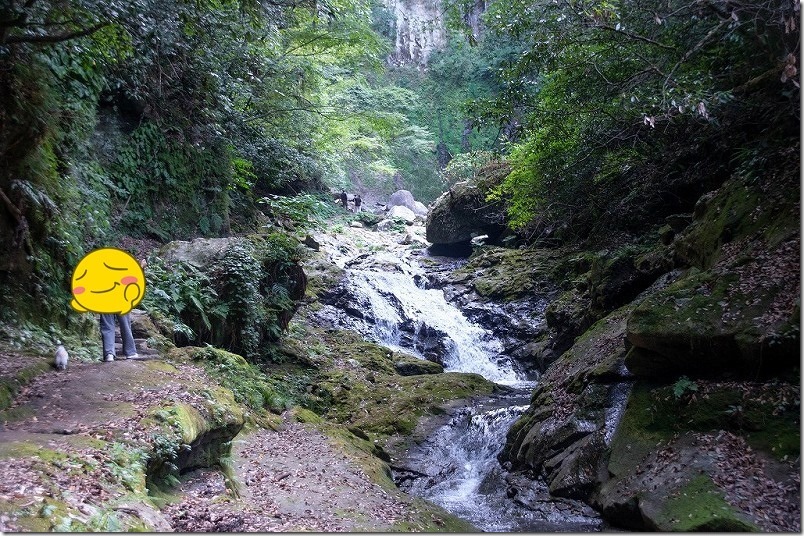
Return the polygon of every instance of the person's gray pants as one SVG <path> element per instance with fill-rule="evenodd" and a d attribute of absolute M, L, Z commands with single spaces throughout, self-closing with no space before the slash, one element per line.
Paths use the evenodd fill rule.
<path fill-rule="evenodd" d="M 103 353 L 104 357 L 109 354 L 116 355 L 115 348 L 115 318 L 117 318 L 120 328 L 124 356 L 130 357 L 137 354 L 136 348 L 128 315 L 100 314 L 100 328 L 102 337 Z"/>

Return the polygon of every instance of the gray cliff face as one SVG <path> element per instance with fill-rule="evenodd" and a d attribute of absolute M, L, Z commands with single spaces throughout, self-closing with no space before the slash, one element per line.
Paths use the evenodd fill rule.
<path fill-rule="evenodd" d="M 425 67 L 432 52 L 441 48 L 446 44 L 446 34 L 442 6 L 440 0 L 386 0 L 385 4 L 387 9 L 393 16 L 393 28 L 395 35 L 395 48 L 387 60 L 394 65 L 412 65 L 420 67 Z"/>
<path fill-rule="evenodd" d="M 423 68 L 427 66 L 430 55 L 446 45 L 447 39 L 444 16 L 444 7 L 441 0 L 385 0 L 385 6 L 392 18 L 390 31 L 395 40 L 394 50 L 388 58 L 388 62 L 393 65 L 411 65 Z M 463 21 L 469 28 L 474 39 L 478 39 L 483 31 L 481 15 L 486 11 L 487 0 L 474 0 L 474 2 L 463 15 Z"/>

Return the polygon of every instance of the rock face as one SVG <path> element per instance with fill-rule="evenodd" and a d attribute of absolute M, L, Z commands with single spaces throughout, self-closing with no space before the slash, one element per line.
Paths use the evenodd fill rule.
<path fill-rule="evenodd" d="M 501 202 L 492 202 L 487 199 L 490 190 L 507 174 L 507 166 L 492 164 L 481 170 L 481 178 L 475 181 L 465 181 L 456 184 L 434 202 L 426 221 L 427 241 L 439 245 L 454 245 L 469 242 L 474 235 L 489 235 L 488 243 L 495 243 L 507 229 L 505 209 Z"/>
<path fill-rule="evenodd" d="M 496 327 L 496 335 L 507 338 L 508 354 L 531 360 L 534 367 L 546 369 L 531 400 L 531 406 L 511 428 L 500 458 L 523 478 L 512 478 L 509 497 L 529 497 L 528 474 L 544 479 L 553 495 L 587 501 L 614 525 L 635 530 L 764 530 L 800 530 L 798 466 L 789 462 L 800 455 L 800 380 L 797 370 L 800 359 L 800 247 L 798 205 L 786 192 L 797 191 L 793 176 L 781 163 L 759 180 L 735 177 L 700 199 L 692 216 L 682 214 L 666 219 L 672 234 L 659 229 L 650 239 L 594 252 L 575 248 L 512 250 L 483 246 L 462 268 L 436 276 L 431 284 L 439 286 L 477 322 Z M 540 319 L 524 328 L 509 323 L 520 305 L 522 311 L 542 310 Z M 428 239 L 436 241 L 468 236 L 457 221 L 445 236 L 430 235 L 432 221 L 428 221 Z M 446 219 L 437 205 L 431 215 L 449 223 L 459 218 Z"/>
<path fill-rule="evenodd" d="M 385 0 L 385 5 L 393 18 L 389 25 L 394 42 L 394 50 L 388 59 L 389 63 L 396 65 L 411 65 L 421 67 L 425 67 L 432 52 L 443 47 L 446 43 L 446 32 L 442 15 L 443 9 L 439 0 Z"/>

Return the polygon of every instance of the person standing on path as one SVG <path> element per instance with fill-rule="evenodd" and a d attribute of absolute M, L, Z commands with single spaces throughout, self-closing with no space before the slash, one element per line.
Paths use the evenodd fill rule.
<path fill-rule="evenodd" d="M 344 210 L 348 210 L 348 197 L 345 191 L 345 190 L 342 189 L 340 196 L 341 203 Z"/>
<path fill-rule="evenodd" d="M 122 342 L 123 353 L 125 359 L 138 357 L 135 342 L 133 337 L 129 315 L 104 314 L 100 314 L 100 327 L 102 339 L 103 353 L 103 362 L 109 362 L 114 361 L 116 356 L 115 347 L 115 318 L 119 324 Z"/>
<path fill-rule="evenodd" d="M 362 199 L 361 198 L 359 194 L 356 194 L 354 198 L 355 212 L 357 213 L 361 212 Z"/>

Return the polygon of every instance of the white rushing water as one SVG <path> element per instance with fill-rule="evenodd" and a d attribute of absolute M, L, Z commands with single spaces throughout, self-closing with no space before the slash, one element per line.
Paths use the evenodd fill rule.
<path fill-rule="evenodd" d="M 469 321 L 462 312 L 447 302 L 441 290 L 419 288 L 410 274 L 395 271 L 353 270 L 351 283 L 355 293 L 364 297 L 372 310 L 372 315 L 375 320 L 374 333 L 379 342 L 395 348 L 400 348 L 400 324 L 405 321 L 414 323 L 414 331 L 418 333 L 426 326 L 445 334 L 444 345 L 448 350 L 443 359 L 446 371 L 478 373 L 493 382 L 505 385 L 526 385 L 527 381 L 513 369 L 510 363 L 501 359 L 502 345 L 489 331 Z M 418 353 L 414 347 L 401 347 L 409 353 Z"/>
<path fill-rule="evenodd" d="M 537 511 L 523 506 L 511 500 L 507 495 L 506 474 L 496 458 L 503 446 L 507 431 L 516 419 L 527 409 L 528 405 L 514 405 L 495 409 L 466 408 L 427 439 L 411 461 L 414 469 L 425 474 L 414 481 L 407 493 L 422 497 L 469 521 L 478 528 L 487 532 L 585 532 L 597 530 L 598 520 L 569 507 L 567 503 L 557 504 L 550 497 L 545 484 L 533 482 L 539 493 L 541 506 Z"/>
<path fill-rule="evenodd" d="M 496 383 L 513 387 L 512 393 L 491 403 L 493 407 L 476 406 L 462 410 L 412 452 L 400 470 L 417 477 L 400 480 L 410 484 L 409 493 L 422 497 L 469 521 L 481 530 L 494 532 L 529 531 L 547 532 L 595 530 L 596 520 L 580 515 L 565 505 L 557 505 L 542 482 L 534 483 L 537 506 L 525 507 L 508 497 L 507 474 L 497 459 L 511 425 L 526 410 L 531 388 L 536 384 L 517 371 L 503 354 L 503 346 L 493 333 L 469 320 L 459 309 L 448 303 L 442 290 L 423 288 L 426 276 L 417 263 L 402 255 L 380 251 L 342 260 L 340 265 L 348 272 L 348 301 L 342 311 L 334 315 L 336 321 L 357 328 L 368 337 L 385 346 L 424 358 L 439 359 L 447 371 L 476 373 Z"/>

